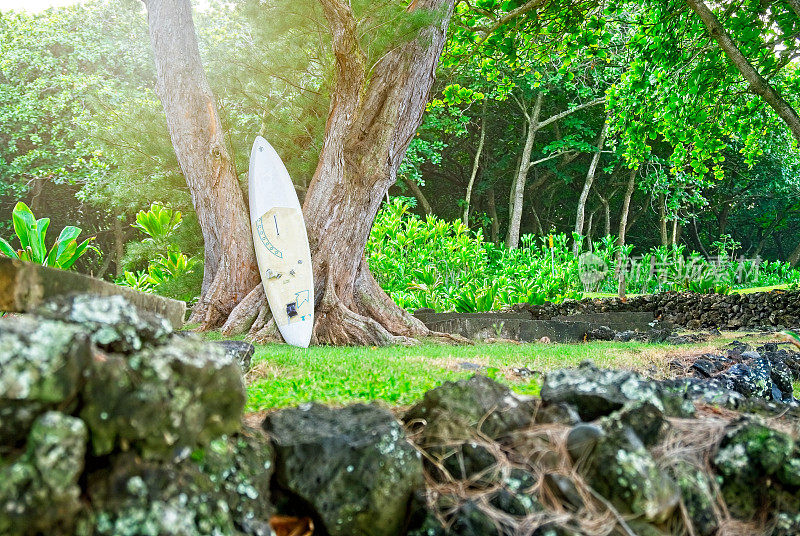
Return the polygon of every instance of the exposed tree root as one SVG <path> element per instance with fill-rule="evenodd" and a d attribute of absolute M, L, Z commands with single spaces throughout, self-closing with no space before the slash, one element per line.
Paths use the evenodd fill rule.
<path fill-rule="evenodd" d="M 326 277 L 326 286 L 322 298 L 317 300 L 314 334 L 312 340 L 314 344 L 349 345 L 367 345 L 382 346 L 395 344 L 408 345 L 418 344 L 418 338 L 424 337 L 450 344 L 473 344 L 473 341 L 459 335 L 431 331 L 418 319 L 396 305 L 377 283 L 367 268 L 364 260 L 356 278 L 353 302 L 349 307 L 338 297 L 333 287 L 331 277 Z M 224 336 L 232 336 L 247 333 L 251 340 L 258 343 L 279 342 L 283 340 L 269 310 L 262 285 L 258 284 L 229 314 L 221 330 Z"/>
<path fill-rule="evenodd" d="M 262 284 L 258 283 L 248 294 L 231 312 L 221 329 L 222 335 L 227 337 L 242 334 L 249 331 L 258 318 L 260 313 L 266 306 L 266 299 Z"/>
<path fill-rule="evenodd" d="M 396 326 L 404 324 L 398 317 L 393 319 L 381 305 L 385 305 L 375 296 L 360 292 L 361 303 L 365 301 L 372 304 L 373 317 L 361 315 L 347 307 L 337 295 L 333 283 L 333 278 L 328 277 L 324 294 L 315 311 L 314 341 L 319 344 L 346 345 L 369 345 L 382 346 L 394 344 L 410 345 L 418 343 L 415 339 L 404 334 L 396 335 L 390 332 L 383 324 L 383 321 Z M 407 326 L 402 332 L 410 333 L 414 331 L 411 326 Z M 401 311 L 396 305 L 392 304 L 395 310 Z"/>

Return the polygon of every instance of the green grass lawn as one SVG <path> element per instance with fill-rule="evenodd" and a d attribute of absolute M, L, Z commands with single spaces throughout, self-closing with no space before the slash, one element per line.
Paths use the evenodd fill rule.
<path fill-rule="evenodd" d="M 680 356 L 698 355 L 715 349 L 710 343 L 680 346 L 638 343 L 593 342 L 584 344 L 480 344 L 473 346 L 453 346 L 428 343 L 413 347 L 316 347 L 301 349 L 281 344 L 257 345 L 251 370 L 248 374 L 248 411 L 259 411 L 313 401 L 338 404 L 356 401 L 380 400 L 392 405 L 406 405 L 414 403 L 428 390 L 445 381 L 471 377 L 477 370 L 466 369 L 460 364 L 465 362 L 482 367 L 483 373 L 509 384 L 519 393 L 538 394 L 541 373 L 561 367 L 573 367 L 586 359 L 592 359 L 599 366 L 634 369 L 662 376 L 670 360 Z M 531 377 L 519 377 L 512 369 L 524 367 L 534 372 Z M 725 344 L 727 340 L 718 340 L 715 345 Z"/>

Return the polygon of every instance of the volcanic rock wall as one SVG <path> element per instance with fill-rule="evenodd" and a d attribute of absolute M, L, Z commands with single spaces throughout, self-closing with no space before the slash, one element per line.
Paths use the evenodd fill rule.
<path fill-rule="evenodd" d="M 632 297 L 624 301 L 617 298 L 569 300 L 557 305 L 553 304 L 536 305 L 520 304 L 511 307 L 512 312 L 528 312 L 532 319 L 548 319 L 558 316 L 607 312 L 652 312 L 658 320 L 690 329 L 709 328 L 727 329 L 772 327 L 793 328 L 800 326 L 800 290 L 791 290 L 729 295 L 685 293 L 672 292 Z"/>

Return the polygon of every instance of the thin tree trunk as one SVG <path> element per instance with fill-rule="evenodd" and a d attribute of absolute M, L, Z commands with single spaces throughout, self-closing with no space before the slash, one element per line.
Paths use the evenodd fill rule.
<path fill-rule="evenodd" d="M 598 197 L 603 205 L 605 226 L 604 227 L 604 236 L 608 236 L 611 235 L 611 225 L 610 204 L 608 199 L 596 191 Z"/>
<path fill-rule="evenodd" d="M 678 219 L 677 214 L 673 219 L 671 244 L 673 247 L 677 245 L 678 233 L 679 226 L 678 225 Z"/>
<path fill-rule="evenodd" d="M 590 213 L 586 228 L 587 246 L 588 251 L 591 252 L 593 251 L 593 243 L 592 243 L 594 228 L 593 229 L 594 221 L 594 217 L 596 213 L 596 210 Z"/>
<path fill-rule="evenodd" d="M 543 97 L 543 93 L 539 92 L 536 97 L 532 111 L 528 115 L 526 112 L 527 126 L 527 135 L 514 185 L 510 210 L 509 226 L 507 234 L 506 245 L 506 249 L 517 249 L 519 242 L 524 190 L 527 176 L 530 165 L 530 158 L 536 134 L 539 127 L 539 117 L 542 105 Z"/>
<path fill-rule="evenodd" d="M 762 229 L 762 233 L 753 256 L 759 257 L 767 241 L 772 234 L 775 228 L 783 222 L 792 212 L 790 211 L 783 211 L 780 218 L 774 218 L 766 230 Z"/>
<path fill-rule="evenodd" d="M 585 208 L 586 202 L 595 177 L 596 171 L 605 142 L 607 130 L 607 117 L 602 126 L 597 143 L 597 149 L 590 164 L 586 177 L 583 189 L 580 195 L 577 210 L 575 232 L 578 235 L 582 235 L 584 230 Z M 572 250 L 576 256 L 580 253 L 581 245 L 580 241 L 576 240 Z"/>
<path fill-rule="evenodd" d="M 316 320 L 313 340 L 319 343 L 340 344 L 385 344 L 411 342 L 409 338 L 432 334 L 420 321 L 396 306 L 373 278 L 364 255 L 364 248 L 376 214 L 390 186 L 395 183 L 399 166 L 422 118 L 446 36 L 446 30 L 453 7 L 453 0 L 417 0 L 409 9 L 424 9 L 436 14 L 430 24 L 370 65 L 358 39 L 358 28 L 350 3 L 345 0 L 319 0 L 331 30 L 336 73 L 324 142 L 316 170 L 307 192 L 303 207 L 314 263 L 315 301 Z M 256 340 L 272 336 L 274 329 L 272 322 L 253 335 Z M 229 327 L 233 332 L 248 328 L 244 323 Z M 253 315 L 242 315 L 248 322 Z"/>
<path fill-rule="evenodd" d="M 431 215 L 433 212 L 430 204 L 418 184 L 414 181 L 410 179 L 405 179 L 404 181 L 406 185 L 410 188 L 416 199 L 417 199 L 426 215 Z"/>
<path fill-rule="evenodd" d="M 659 197 L 659 222 L 661 245 L 664 246 L 668 246 L 668 236 L 667 225 L 666 210 L 664 197 L 663 195 Z"/>
<path fill-rule="evenodd" d="M 115 252 L 116 274 L 117 278 L 122 277 L 124 274 L 123 260 L 124 254 L 124 234 L 122 225 L 122 221 L 118 217 L 114 217 L 114 240 Z"/>
<path fill-rule="evenodd" d="M 630 204 L 635 187 L 635 180 L 638 172 L 638 168 L 631 170 L 623 202 L 619 223 L 617 244 L 620 249 L 617 257 L 618 294 L 620 298 L 625 298 L 625 270 L 622 264 L 622 250 L 625 246 L 626 235 L 628 223 L 628 219 Z"/>
<path fill-rule="evenodd" d="M 534 206 L 531 209 L 531 214 L 533 217 L 534 222 L 536 226 L 536 230 L 537 234 L 541 236 L 544 234 L 542 225 L 540 219 L 536 210 Z"/>
<path fill-rule="evenodd" d="M 189 0 L 146 0 L 149 30 L 157 73 L 156 92 L 162 102 L 172 143 L 182 172 L 186 180 L 203 235 L 205 250 L 205 269 L 201 295 L 189 321 L 201 323 L 200 329 L 210 329 L 221 325 L 235 307 L 258 282 L 258 272 L 252 243 L 247 206 L 237 180 L 232 159 L 228 152 L 215 100 L 202 67 Z"/>
<path fill-rule="evenodd" d="M 491 222 L 491 239 L 494 244 L 498 244 L 499 240 L 499 222 L 496 210 L 495 196 L 494 189 L 491 188 L 487 190 L 487 206 Z"/>
<path fill-rule="evenodd" d="M 462 220 L 464 225 L 468 227 L 469 221 L 469 213 L 472 191 L 475 179 L 476 178 L 480 159 L 484 145 L 485 137 L 485 127 L 488 97 L 484 96 L 482 111 L 480 132 L 481 131 L 479 144 L 476 152 L 470 177 L 465 197 L 465 202 Z"/>
<path fill-rule="evenodd" d="M 686 0 L 687 5 L 701 18 L 710 35 L 717 43 L 734 66 L 742 75 L 748 83 L 750 92 L 763 98 L 775 112 L 788 126 L 797 142 L 800 143 L 800 118 L 794 109 L 762 75 L 752 66 L 711 10 L 703 0 Z M 794 9 L 795 4 L 791 4 Z"/>
<path fill-rule="evenodd" d="M 697 226 L 697 221 L 696 216 L 693 219 L 693 226 L 695 238 L 701 251 L 706 258 L 710 257 L 701 240 Z"/>

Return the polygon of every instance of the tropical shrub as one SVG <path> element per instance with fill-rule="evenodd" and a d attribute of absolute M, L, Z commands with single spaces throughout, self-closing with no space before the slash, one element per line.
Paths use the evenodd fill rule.
<path fill-rule="evenodd" d="M 485 241 L 481 231 L 470 231 L 460 220 L 449 222 L 433 216 L 423 219 L 411 213 L 412 201 L 397 196 L 379 212 L 367 244 L 366 253 L 371 270 L 382 287 L 400 306 L 408 310 L 427 307 L 442 311 L 476 312 L 501 308 L 516 303 L 539 304 L 581 298 L 585 292 L 616 293 L 618 289 L 617 264 L 620 255 L 624 266 L 626 291 L 630 293 L 649 293 L 667 291 L 688 291 L 702 293 L 727 293 L 734 289 L 771 285 L 800 283 L 800 272 L 783 262 L 761 262 L 756 259 L 735 258 L 734 254 L 738 245 L 726 238 L 714 244 L 717 257 L 709 259 L 695 252 L 687 253 L 683 245 L 657 247 L 639 256 L 633 256 L 633 245 L 619 248 L 614 237 L 609 236 L 593 242 L 589 251 L 575 257 L 571 245 L 575 238 L 562 233 L 543 237 L 522 236 L 520 248 L 512 251 Z"/>
<path fill-rule="evenodd" d="M 139 211 L 136 216 L 136 221 L 132 226 L 148 236 L 133 248 L 138 256 L 144 251 L 151 253 L 146 270 L 125 271 L 122 277 L 116 279 L 117 284 L 148 292 L 152 292 L 189 301 L 193 299 L 197 287 L 195 269 L 198 264 L 198 260 L 184 254 L 172 240 L 182 221 L 182 213 L 157 203 L 153 203 L 148 211 Z"/>
<path fill-rule="evenodd" d="M 70 269 L 78 259 L 87 252 L 94 237 L 89 238 L 78 244 L 77 239 L 83 230 L 74 226 L 67 226 L 63 228 L 53 245 L 48 249 L 46 242 L 46 234 L 50 224 L 50 218 L 36 219 L 29 207 L 24 202 L 18 202 L 12 213 L 13 228 L 20 245 L 20 249 L 14 249 L 7 240 L 0 238 L 0 254 L 11 258 L 66 270 Z"/>

